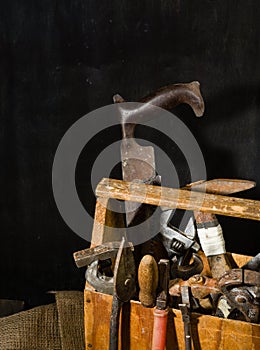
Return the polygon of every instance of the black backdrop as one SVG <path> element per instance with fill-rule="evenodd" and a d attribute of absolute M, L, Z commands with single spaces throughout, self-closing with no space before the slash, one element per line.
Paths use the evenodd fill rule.
<path fill-rule="evenodd" d="M 258 1 L 171 0 L 113 1 L 68 0 L 1 1 L 0 41 L 1 131 L 1 251 L 0 255 L 1 283 L 0 298 L 21 298 L 26 300 L 28 307 L 49 301 L 46 291 L 61 289 L 84 289 L 84 272 L 76 269 L 72 257 L 73 252 L 85 247 L 86 243 L 68 228 L 59 214 L 53 198 L 51 183 L 52 164 L 55 152 L 60 140 L 68 128 L 80 117 L 92 110 L 111 103 L 112 94 L 120 92 L 127 100 L 134 101 L 161 86 L 173 83 L 199 80 L 206 105 L 205 117 L 198 122 L 188 107 L 179 107 L 174 111 L 192 131 L 202 150 L 207 167 L 208 178 L 225 177 L 251 179 L 257 181 L 257 187 L 241 195 L 250 198 L 260 198 L 259 150 L 260 112 L 260 42 L 260 9 Z M 253 255 L 258 252 L 257 238 L 259 223 L 245 220 L 220 217 L 229 251 Z M 88 173 L 80 178 L 89 181 Z"/>

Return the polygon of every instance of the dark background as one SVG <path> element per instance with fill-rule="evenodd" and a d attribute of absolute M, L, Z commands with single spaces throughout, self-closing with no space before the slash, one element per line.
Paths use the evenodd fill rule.
<path fill-rule="evenodd" d="M 250 179 L 257 181 L 257 187 L 241 195 L 249 198 L 260 199 L 259 144 L 260 118 L 260 42 L 260 12 L 259 1 L 154 0 L 128 1 L 51 0 L 17 1 L 0 1 L 0 65 L 1 119 L 0 137 L 1 181 L 1 231 L 0 269 L 1 279 L 0 298 L 23 298 L 29 307 L 49 301 L 49 296 L 44 293 L 49 290 L 84 289 L 84 272 L 77 269 L 73 263 L 72 253 L 87 246 L 86 242 L 73 233 L 65 224 L 56 207 L 52 194 L 51 177 L 53 158 L 60 140 L 69 127 L 79 118 L 88 112 L 111 103 L 113 94 L 120 93 L 128 100 L 135 101 L 161 86 L 179 82 L 200 81 L 206 107 L 205 117 L 198 121 L 187 106 L 178 107 L 175 112 L 186 124 L 194 134 L 204 155 L 209 179 L 218 177 Z M 258 223 L 246 220 L 220 217 L 226 240 L 227 250 L 250 255 L 258 253 Z M 80 175 L 88 183 L 90 174 Z"/>

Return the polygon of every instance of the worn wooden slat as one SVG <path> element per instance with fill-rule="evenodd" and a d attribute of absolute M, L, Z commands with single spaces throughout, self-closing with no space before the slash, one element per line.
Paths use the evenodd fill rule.
<path fill-rule="evenodd" d="M 222 215 L 255 220 L 260 220 L 260 201 L 212 194 L 162 187 L 130 182 L 126 182 L 119 180 L 105 178 L 101 180 L 96 189 L 96 195 L 100 197 L 119 199 L 171 208 L 177 208 L 187 210 L 191 210 L 202 211 Z"/>
<path fill-rule="evenodd" d="M 111 207 L 111 201 L 114 199 L 106 198 L 97 198 L 96 204 L 95 211 L 94 223 L 92 232 L 91 247 L 93 247 L 109 241 L 120 241 L 122 236 L 122 231 L 124 227 L 124 223 L 123 216 L 119 213 L 113 211 Z M 122 228 L 119 232 L 114 228 Z"/>

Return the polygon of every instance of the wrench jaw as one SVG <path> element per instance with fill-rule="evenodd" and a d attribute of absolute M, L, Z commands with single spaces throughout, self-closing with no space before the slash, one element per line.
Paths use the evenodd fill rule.
<path fill-rule="evenodd" d="M 170 222 L 173 211 L 172 209 L 164 208 L 161 214 L 160 219 L 160 231 L 161 239 L 169 255 L 169 258 L 171 258 L 175 255 L 183 255 L 184 251 L 191 249 L 196 252 L 200 249 L 200 245 L 195 241 L 194 237 L 190 238 L 183 232 L 170 224 Z"/>
<path fill-rule="evenodd" d="M 171 227 L 167 226 L 168 227 L 161 227 L 161 239 L 168 253 L 170 259 L 177 255 L 183 255 L 187 250 L 192 249 L 192 250 L 197 252 L 198 251 L 200 247 L 198 243 L 194 240 L 189 238 L 182 232 L 176 228 Z"/>
<path fill-rule="evenodd" d="M 171 220 L 172 210 L 170 209 L 166 209 L 162 211 L 160 219 L 160 237 L 163 244 L 166 250 L 171 261 L 171 278 L 181 278 L 185 280 L 196 274 L 202 273 L 203 267 L 203 263 L 200 257 L 193 252 L 198 252 L 201 246 L 196 242 L 194 238 L 187 237 L 185 233 L 174 227 L 169 224 L 170 218 Z M 192 252 L 193 263 L 185 265 L 185 260 L 190 260 L 190 253 Z"/>

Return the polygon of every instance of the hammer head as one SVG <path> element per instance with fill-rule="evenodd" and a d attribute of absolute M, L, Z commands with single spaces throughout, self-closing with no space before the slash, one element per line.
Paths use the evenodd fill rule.
<path fill-rule="evenodd" d="M 106 260 L 112 258 L 116 256 L 121 242 L 119 241 L 116 241 L 112 242 L 107 242 L 101 245 L 99 245 L 95 247 L 88 248 L 74 253 L 73 255 L 76 265 L 78 268 L 90 265 L 93 262 L 97 260 Z M 128 243 L 128 245 L 133 251 L 133 245 L 130 243 Z"/>

